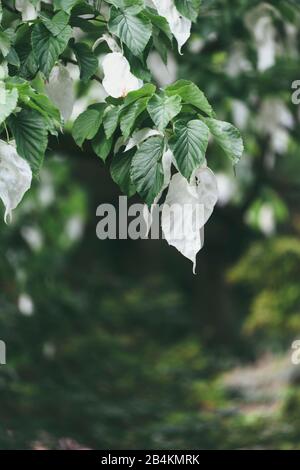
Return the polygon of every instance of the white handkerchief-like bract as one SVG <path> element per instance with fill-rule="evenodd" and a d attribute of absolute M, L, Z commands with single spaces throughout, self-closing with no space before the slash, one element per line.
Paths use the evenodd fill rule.
<path fill-rule="evenodd" d="M 182 47 L 190 37 L 191 27 L 191 21 L 180 14 L 177 9 L 174 3 L 174 0 L 152 0 L 160 16 L 165 17 L 169 24 L 171 32 L 172 32 L 178 43 L 179 54 Z"/>
<path fill-rule="evenodd" d="M 67 68 L 60 64 L 52 68 L 49 79 L 45 86 L 46 93 L 59 110 L 65 122 L 70 118 L 73 109 L 75 98 L 73 81 L 71 77 Z"/>
<path fill-rule="evenodd" d="M 106 42 L 108 46 L 112 52 L 121 52 L 122 51 L 119 45 L 115 39 L 114 38 L 114 37 L 106 33 L 104 33 L 101 37 L 97 39 L 93 45 L 93 48 L 91 49 L 95 50 L 100 43 Z"/>
<path fill-rule="evenodd" d="M 32 179 L 32 172 L 28 163 L 17 154 L 16 148 L 12 145 L 0 140 L 0 197 L 5 207 L 5 214 L 4 219 L 6 223 L 11 217 L 12 210 L 16 208 L 22 199 L 26 191 L 30 188 Z"/>
<path fill-rule="evenodd" d="M 251 32 L 254 38 L 257 50 L 258 60 L 257 64 L 258 70 L 263 72 L 274 65 L 276 61 L 277 44 L 276 43 L 276 30 L 274 25 L 272 16 L 277 16 L 278 14 L 277 10 L 269 4 L 262 3 L 250 11 L 245 17 L 245 21 L 248 28 Z"/>
<path fill-rule="evenodd" d="M 38 12 L 40 9 L 40 2 L 37 3 L 37 6 L 35 6 L 29 1 L 31 0 L 15 0 L 15 8 L 20 12 L 21 12 L 23 21 L 31 21 L 35 20 L 38 16 Z"/>
<path fill-rule="evenodd" d="M 132 74 L 130 70 L 130 65 L 126 58 L 119 52 L 113 52 L 106 55 L 102 63 L 104 78 L 102 83 L 105 90 L 109 95 L 115 98 L 126 97 L 129 92 L 139 89 L 143 86 L 143 81 L 139 79 Z"/>
<path fill-rule="evenodd" d="M 203 245 L 200 231 L 208 220 L 212 213 L 218 198 L 218 192 L 216 178 L 212 171 L 208 167 L 203 167 L 195 172 L 191 184 L 180 174 L 178 173 L 172 177 L 165 203 L 163 207 L 161 223 L 164 236 L 168 243 L 173 246 L 185 256 L 193 262 L 193 271 L 195 274 L 196 262 L 196 255 Z"/>

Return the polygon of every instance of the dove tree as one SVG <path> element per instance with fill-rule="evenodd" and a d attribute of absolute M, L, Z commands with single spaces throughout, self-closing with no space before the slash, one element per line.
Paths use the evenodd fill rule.
<path fill-rule="evenodd" d="M 78 146 L 91 145 L 94 152 L 107 166 L 114 181 L 127 196 L 139 195 L 146 204 L 145 216 L 150 220 L 152 207 L 167 193 L 165 201 L 179 205 L 190 204 L 192 215 L 197 204 L 202 204 L 204 216 L 202 221 L 193 217 L 186 223 L 191 229 L 196 227 L 197 235 L 179 240 L 174 238 L 167 216 L 167 206 L 162 212 L 162 230 L 167 241 L 195 264 L 196 254 L 202 246 L 200 231 L 212 212 L 217 200 L 217 187 L 214 175 L 208 167 L 210 161 L 206 150 L 211 136 L 235 166 L 243 153 L 243 144 L 239 130 L 229 123 L 218 120 L 203 91 L 189 80 L 181 80 L 160 89 L 156 86 L 147 65 L 147 59 L 154 49 L 166 63 L 168 51 L 173 47 L 182 53 L 182 48 L 190 36 L 192 23 L 198 21 L 201 0 L 0 0 L 0 133 L 0 196 L 6 208 L 6 218 L 17 205 L 30 186 L 31 178 L 39 175 L 47 149 L 49 136 L 63 131 L 71 116 L 74 102 L 74 89 L 69 69 L 77 66 L 80 81 L 85 84 L 95 81 L 104 88 L 106 98 L 99 92 L 99 101 L 89 106 L 72 122 L 72 136 Z"/>

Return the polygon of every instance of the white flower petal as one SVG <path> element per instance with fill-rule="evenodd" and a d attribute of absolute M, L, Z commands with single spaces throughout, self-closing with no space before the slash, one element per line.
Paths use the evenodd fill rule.
<path fill-rule="evenodd" d="M 115 98 L 124 97 L 130 92 L 138 89 L 143 86 L 143 82 L 133 75 L 130 71 L 130 66 L 128 61 L 121 53 L 117 52 L 113 52 L 106 55 L 103 61 L 102 65 L 104 74 L 104 78 L 102 83 L 105 90 L 109 95 Z"/>
<path fill-rule="evenodd" d="M 25 21 L 31 21 L 35 20 L 38 16 L 38 12 L 40 9 L 40 2 L 38 2 L 36 7 L 28 0 L 15 0 L 15 7 L 22 15 L 22 20 Z"/>
<path fill-rule="evenodd" d="M 134 132 L 128 142 L 125 149 L 125 152 L 129 150 L 130 150 L 136 146 L 138 146 L 145 140 L 152 136 L 158 135 L 162 135 L 163 134 L 159 131 L 155 129 L 147 128 L 143 128 L 145 129 L 141 129 Z"/>
<path fill-rule="evenodd" d="M 32 179 L 32 172 L 28 163 L 18 155 L 14 146 L 0 140 L 0 197 L 5 207 L 5 215 L 4 219 L 6 223 L 11 217 L 11 212 L 15 209 L 22 199 L 26 191 L 30 188 Z"/>
<path fill-rule="evenodd" d="M 211 215 L 218 198 L 218 193 L 216 179 L 212 171 L 208 168 L 204 167 L 199 169 L 195 174 L 193 183 L 189 184 L 187 180 L 182 175 L 178 173 L 173 176 L 170 183 L 169 189 L 162 212 L 162 228 L 164 236 L 169 244 L 173 246 L 185 256 L 193 262 L 193 271 L 195 274 L 196 262 L 196 255 L 203 245 L 200 232 Z"/>
<path fill-rule="evenodd" d="M 181 15 L 178 11 L 174 3 L 174 0 L 152 0 L 160 16 L 165 17 L 169 24 L 171 31 L 176 39 L 178 43 L 179 54 L 182 47 L 189 38 L 191 30 L 191 21 Z"/>
<path fill-rule="evenodd" d="M 65 122 L 69 119 L 72 113 L 75 100 L 74 86 L 73 81 L 69 73 L 68 69 L 64 66 L 60 64 L 54 67 L 51 72 L 48 82 L 45 87 L 46 93 L 48 96 L 58 108 Z"/>

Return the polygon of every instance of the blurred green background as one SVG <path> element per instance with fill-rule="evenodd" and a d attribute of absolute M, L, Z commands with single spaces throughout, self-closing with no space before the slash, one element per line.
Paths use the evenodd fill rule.
<path fill-rule="evenodd" d="M 96 207 L 108 201 L 117 205 L 119 193 L 106 168 L 87 146 L 81 154 L 67 132 L 53 141 L 40 178 L 15 212 L 12 225 L 0 227 L 0 338 L 7 344 L 7 365 L 0 366 L 0 449 L 26 448 L 173 449 L 300 449 L 300 367 L 291 363 L 292 342 L 300 337 L 300 122 L 300 106 L 292 103 L 292 82 L 300 79 L 300 9 L 298 1 L 203 0 L 202 13 L 182 57 L 170 55 L 167 69 L 154 54 L 149 62 L 159 86 L 182 77 L 193 80 L 205 91 L 221 119 L 232 121 L 241 129 L 245 142 L 245 154 L 234 175 L 230 164 L 213 144 L 209 148 L 208 163 L 217 174 L 221 200 L 206 227 L 205 246 L 198 256 L 197 275 L 193 276 L 191 264 L 164 241 L 98 240 L 96 236 Z M 90 90 L 78 85 L 78 104 L 101 95 L 101 84 Z"/>

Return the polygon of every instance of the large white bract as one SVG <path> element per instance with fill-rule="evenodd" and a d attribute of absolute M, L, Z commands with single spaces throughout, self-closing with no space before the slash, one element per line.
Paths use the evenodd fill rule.
<path fill-rule="evenodd" d="M 191 27 L 191 21 L 181 15 L 178 11 L 174 3 L 174 0 L 152 0 L 160 16 L 165 17 L 169 24 L 171 32 L 172 32 L 178 43 L 178 48 L 180 53 L 182 47 L 190 37 Z"/>
<path fill-rule="evenodd" d="M 115 98 L 126 97 L 129 92 L 139 89 L 143 86 L 143 82 L 132 74 L 130 70 L 130 65 L 126 58 L 124 57 L 122 53 L 117 52 L 113 52 L 106 55 L 102 63 L 104 78 L 102 83 L 105 90 L 109 95 Z"/>
<path fill-rule="evenodd" d="M 165 238 L 169 244 L 173 246 L 193 263 L 193 271 L 195 274 L 196 264 L 196 256 L 203 245 L 203 241 L 201 238 L 201 230 L 211 215 L 218 198 L 218 192 L 216 178 L 212 171 L 206 167 L 202 167 L 194 173 L 191 184 L 181 174 L 177 173 L 172 177 L 162 212 L 162 230 Z"/>
<path fill-rule="evenodd" d="M 30 188 L 32 179 L 32 172 L 28 163 L 17 154 L 16 148 L 12 145 L 0 140 L 0 197 L 5 207 L 5 214 L 4 219 L 6 223 L 11 217 L 12 211 L 18 206 L 27 190 Z"/>

